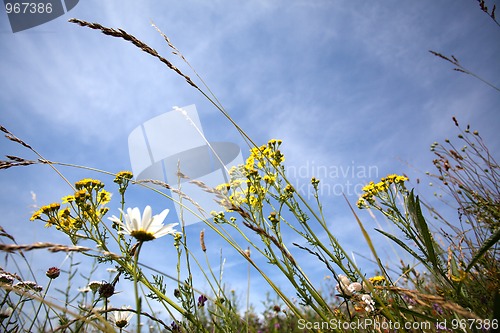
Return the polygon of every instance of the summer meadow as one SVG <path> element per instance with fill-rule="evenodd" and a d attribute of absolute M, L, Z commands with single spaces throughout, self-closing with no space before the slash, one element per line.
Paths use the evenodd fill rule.
<path fill-rule="evenodd" d="M 413 179 L 396 162 L 391 173 L 376 164 L 364 163 L 355 158 L 329 165 L 314 157 L 316 147 L 310 147 L 308 158 L 292 165 L 286 163 L 301 157 L 286 155 L 292 140 L 277 137 L 265 140 L 244 130 L 205 81 L 202 74 L 170 39 L 162 22 L 152 22 L 152 30 L 168 52 L 157 50 L 127 30 L 72 17 L 66 25 L 97 37 L 98 44 L 123 43 L 130 47 L 119 57 L 141 56 L 141 60 L 160 64 L 163 71 L 153 74 L 177 79 L 195 95 L 202 97 L 246 145 L 240 151 L 232 145 L 211 142 L 201 127 L 198 114 L 188 108 L 174 107 L 175 119 L 185 121 L 208 151 L 207 165 L 218 165 L 220 180 L 216 185 L 209 183 L 203 159 L 197 154 L 190 167 L 174 160 L 187 152 L 177 153 L 167 162 L 145 164 L 167 143 L 128 141 L 137 154 L 142 177 L 131 169 L 105 170 L 89 165 L 56 160 L 4 123 L 0 123 L 4 147 L 15 147 L 0 162 L 0 173 L 48 167 L 68 191 L 50 201 L 33 204 L 25 221 L 15 222 L 29 227 L 41 225 L 54 239 L 38 234 L 42 241 L 22 244 L 5 219 L 0 224 L 0 332 L 250 332 L 254 333 L 303 332 L 497 332 L 500 328 L 500 172 L 496 157 L 481 129 L 454 116 L 446 119 L 446 126 L 455 136 L 420 144 L 434 168 Z M 453 75 L 467 78 L 495 95 L 500 89 L 447 53 L 426 49 L 426 56 L 437 60 L 435 67 L 453 65 Z M 499 27 L 494 8 L 483 1 L 473 1 L 485 24 Z M 347 230 L 361 238 L 369 258 L 362 258 L 339 235 Z M 331 196 L 349 211 L 348 221 L 336 222 Z M 44 267 L 45 260 L 32 260 L 31 253 L 62 258 L 61 265 Z M 244 278 L 234 284 L 224 280 L 231 270 L 238 270 Z M 209 198 L 210 205 L 191 196 L 188 185 Z M 441 192 L 433 196 L 419 188 L 422 181 Z M 150 122 L 138 126 L 140 136 L 152 132 Z M 201 232 L 193 237 L 188 215 L 195 220 Z M 382 120 L 389 131 L 398 125 L 396 119 Z M 279 126 L 264 119 L 254 120 L 263 127 Z M 177 179 L 160 179 L 154 176 L 172 172 Z M 236 265 L 225 258 L 231 252 L 238 258 Z M 52 185 L 41 177 L 35 180 L 50 189 Z M 100 62 L 113 62 L 102 53 Z M 322 140 L 320 131 L 308 134 Z M 265 299 L 254 300 L 265 289 Z M 380 221 L 385 221 L 391 228 L 382 228 Z"/>

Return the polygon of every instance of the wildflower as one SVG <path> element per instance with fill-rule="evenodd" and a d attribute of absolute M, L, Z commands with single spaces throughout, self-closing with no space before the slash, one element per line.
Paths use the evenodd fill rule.
<path fill-rule="evenodd" d="M 48 277 L 51 279 L 56 279 L 60 274 L 60 269 L 56 267 L 52 267 L 47 270 L 46 275 Z"/>
<path fill-rule="evenodd" d="M 115 183 L 121 183 L 125 181 L 127 181 L 133 178 L 133 173 L 129 171 L 121 171 L 117 173 L 114 180 Z"/>
<path fill-rule="evenodd" d="M 206 301 L 208 300 L 206 296 L 204 295 L 200 295 L 198 299 L 198 307 L 202 307 L 204 306 Z"/>
<path fill-rule="evenodd" d="M 122 210 L 126 222 L 124 224 L 121 220 L 114 216 L 109 219 L 124 228 L 123 232 L 130 235 L 140 241 L 149 241 L 166 235 L 175 233 L 175 229 L 172 228 L 178 224 L 178 223 L 163 225 L 163 221 L 169 212 L 169 209 L 165 209 L 158 215 L 152 216 L 152 211 L 150 206 L 147 205 L 141 218 L 141 213 L 137 207 L 132 209 L 128 207 L 126 215 Z"/>
<path fill-rule="evenodd" d="M 170 328 L 172 332 L 181 332 L 181 328 L 178 323 L 177 321 L 172 321 Z"/>
<path fill-rule="evenodd" d="M 129 311 L 132 308 L 129 306 L 122 306 L 121 310 L 119 312 L 118 310 L 113 312 L 112 317 L 113 315 L 113 321 L 117 327 L 121 329 L 122 328 L 126 327 L 129 323 L 133 313 Z"/>
<path fill-rule="evenodd" d="M 433 305 L 433 309 L 440 315 L 442 315 L 444 312 L 442 308 L 439 304 L 435 303 Z"/>
<path fill-rule="evenodd" d="M 32 215 L 30 219 L 30 221 L 33 221 L 37 219 L 41 219 L 41 216 L 42 212 L 39 208 L 39 210 L 35 211 Z"/>
<path fill-rule="evenodd" d="M 21 281 L 17 283 L 13 286 L 13 287 L 20 290 L 28 291 L 32 291 L 39 292 L 43 290 L 43 287 L 39 285 L 35 282 L 31 281 Z"/>
<path fill-rule="evenodd" d="M 338 282 L 339 282 L 336 286 L 337 291 L 343 295 L 347 295 L 348 296 L 352 295 L 352 293 L 348 288 L 351 283 L 349 279 L 344 275 L 339 275 L 338 278 Z"/>
<path fill-rule="evenodd" d="M 311 178 L 311 183 L 316 190 L 318 189 L 318 186 L 320 182 L 320 180 L 314 177 Z"/>
<path fill-rule="evenodd" d="M 97 292 L 103 283 L 104 282 L 98 281 L 92 281 L 88 284 L 88 288 L 94 292 L 94 293 Z"/>
<path fill-rule="evenodd" d="M 375 303 L 372 299 L 370 295 L 366 294 L 363 294 L 361 298 L 364 303 L 366 304 L 365 309 L 366 312 L 370 312 L 375 310 L 374 306 L 375 304 Z"/>
<path fill-rule="evenodd" d="M 57 215 L 58 217 L 57 221 L 58 220 L 56 228 L 68 232 L 72 230 L 78 230 L 81 226 L 81 224 L 77 222 L 78 221 L 71 217 L 70 211 L 68 207 L 65 208 L 61 210 L 59 210 Z"/>
<path fill-rule="evenodd" d="M 85 178 L 75 183 L 75 187 L 77 190 L 86 189 L 90 192 L 90 191 L 94 189 L 97 191 L 103 188 L 105 186 L 104 185 L 101 181 L 93 179 L 87 178 Z"/>
<path fill-rule="evenodd" d="M 104 205 L 110 202 L 111 200 L 111 193 L 107 191 L 103 190 L 101 190 L 98 195 L 98 204 L 103 205 Z"/>
<path fill-rule="evenodd" d="M 224 184 L 217 185 L 215 189 L 225 195 L 227 195 L 231 187 L 231 185 L 227 183 L 222 183 Z"/>
<path fill-rule="evenodd" d="M 68 203 L 74 202 L 75 200 L 75 196 L 73 195 L 68 195 L 63 197 L 62 198 L 62 202 L 63 204 Z"/>
<path fill-rule="evenodd" d="M 9 273 L 1 273 L 0 276 L 0 282 L 3 283 L 8 284 L 12 284 L 14 281 L 14 277 Z"/>
<path fill-rule="evenodd" d="M 273 223 L 273 225 L 278 223 L 279 221 L 279 219 L 277 217 L 277 213 L 273 211 L 274 212 L 271 212 L 269 216 L 268 215 L 268 219 Z"/>
<path fill-rule="evenodd" d="M 362 290 L 362 285 L 358 282 L 354 282 L 349 285 L 348 288 L 347 288 L 350 293 L 358 292 Z"/>
<path fill-rule="evenodd" d="M 0 310 L 0 322 L 5 319 L 10 317 L 14 311 L 12 307 L 9 306 L 9 307 Z"/>
<path fill-rule="evenodd" d="M 385 277 L 383 276 L 376 276 L 369 278 L 369 280 L 371 283 L 375 283 L 385 281 Z"/>
<path fill-rule="evenodd" d="M 176 249 L 178 249 L 181 243 L 182 237 L 182 233 L 175 233 L 174 236 L 174 245 Z"/>
<path fill-rule="evenodd" d="M 113 285 L 114 284 L 106 283 L 102 283 L 98 291 L 101 297 L 107 298 L 111 297 L 114 293 L 115 289 Z"/>
<path fill-rule="evenodd" d="M 268 184 L 273 184 L 275 182 L 276 178 L 276 176 L 275 175 L 267 174 L 263 177 L 264 182 L 266 182 Z"/>

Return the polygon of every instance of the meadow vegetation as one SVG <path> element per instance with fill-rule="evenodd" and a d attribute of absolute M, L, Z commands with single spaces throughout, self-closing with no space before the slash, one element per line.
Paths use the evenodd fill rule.
<path fill-rule="evenodd" d="M 205 225 L 241 256 L 271 290 L 260 314 L 239 298 L 239 293 L 230 289 L 210 265 L 203 266 L 190 249 L 197 246 L 206 254 L 204 232 L 197 241 L 187 240 L 184 223 L 164 225 L 166 211 L 154 214 L 149 206 L 141 210 L 126 198 L 130 186 L 142 186 L 163 196 L 165 200 L 192 200 L 174 186 L 155 179 L 136 181 L 130 171 L 108 172 L 96 171 L 96 178 L 85 178 L 75 183 L 69 182 L 59 170 L 60 163 L 47 159 L 32 146 L 1 125 L 5 137 L 37 155 L 36 161 L 9 155 L 0 164 L 0 169 L 43 164 L 51 166 L 69 186 L 68 196 L 38 208 L 27 223 L 41 223 L 67 236 L 67 245 L 48 243 L 18 244 L 6 226 L 0 227 L 0 246 L 5 262 L 17 262 L 15 266 L 0 266 L 0 331 L 7 332 L 343 332 L 493 332 L 499 328 L 500 308 L 500 209 L 499 166 L 478 131 L 462 126 L 454 117 L 449 124 L 456 127 L 458 137 L 431 145 L 436 170 L 427 175 L 438 186 L 445 189 L 448 200 L 453 200 L 457 215 L 449 220 L 415 192 L 408 177 L 402 174 L 391 174 L 366 184 L 356 205 L 346 201 L 377 266 L 376 270 L 367 271 L 356 263 L 338 240 L 329 220 L 336 217 L 324 215 L 319 190 L 321 179 L 311 178 L 310 183 L 315 190 L 314 200 L 308 201 L 296 191 L 286 176 L 285 157 L 279 148 L 287 143 L 274 139 L 258 145 L 235 123 L 196 73 L 200 85 L 147 45 L 121 29 L 111 29 L 98 24 L 72 19 L 72 23 L 98 30 L 107 35 L 125 39 L 162 62 L 202 94 L 236 127 L 248 144 L 249 155 L 244 164 L 229 170 L 229 181 L 214 188 L 195 180 L 189 180 L 217 198 L 221 210 L 210 212 L 210 218 L 203 218 L 203 206 L 197 213 Z M 176 251 L 176 277 L 141 263 L 141 251 L 161 237 L 167 237 Z M 47 267 L 45 277 L 36 276 L 36 270 L 24 255 L 29 251 L 66 252 L 71 261 L 70 268 Z M 372 238 L 374 233 L 382 234 L 411 260 L 389 267 Z M 358 209 L 371 211 L 384 217 L 398 229 L 397 234 L 373 228 L 370 221 L 361 221 Z M 312 282 L 303 260 L 314 261 L 323 268 L 334 287 L 325 288 Z M 126 279 L 133 284 L 133 302 L 125 307 L 112 307 L 117 288 Z M 104 267 L 113 267 L 108 281 L 94 281 L 91 274 Z M 273 282 L 278 275 L 292 286 L 295 293 L 290 295 Z M 78 290 L 72 288 L 77 269 L 86 282 L 86 288 Z M 55 279 L 67 279 L 66 290 L 50 289 Z M 78 267 L 79 256 L 91 258 L 95 264 L 91 267 Z M 164 34 L 159 32 L 182 61 L 188 62 Z M 460 66 L 458 60 L 433 51 L 434 55 Z M 110 200 L 118 200 L 121 210 L 109 212 Z M 481 8 L 496 22 L 493 11 L 480 2 Z M 112 174 L 114 182 L 107 184 L 97 178 Z M 210 292 L 200 292 L 200 278 L 210 287 Z M 192 276 L 193 267 L 201 268 L 202 276 Z M 256 261 L 256 257 L 263 258 L 272 271 Z M 180 199 L 170 198 L 170 193 L 176 194 Z M 471 74 L 461 67 L 461 72 Z"/>

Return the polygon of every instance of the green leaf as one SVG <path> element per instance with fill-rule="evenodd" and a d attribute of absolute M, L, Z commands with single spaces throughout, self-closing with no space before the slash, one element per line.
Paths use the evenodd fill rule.
<path fill-rule="evenodd" d="M 421 262 L 427 266 L 427 261 L 423 258 L 421 257 L 407 245 L 401 240 L 395 236 L 386 232 L 382 230 L 374 228 L 378 232 L 379 232 L 390 239 L 396 243 L 401 247 L 407 252 L 417 259 L 417 260 Z"/>
<path fill-rule="evenodd" d="M 485 241 L 483 245 L 474 256 L 473 258 L 467 267 L 465 271 L 466 272 L 468 272 L 481 258 L 487 251 L 499 241 L 500 237 L 500 229 L 499 229 Z"/>
<path fill-rule="evenodd" d="M 426 251 L 424 251 L 427 258 L 431 263 L 433 267 L 439 269 L 438 260 L 435 249 L 435 243 L 433 240 L 427 224 L 424 217 L 423 217 L 418 196 L 414 198 L 413 189 L 408 196 L 407 206 L 410 216 L 418 231 L 420 236 L 423 241 Z"/>

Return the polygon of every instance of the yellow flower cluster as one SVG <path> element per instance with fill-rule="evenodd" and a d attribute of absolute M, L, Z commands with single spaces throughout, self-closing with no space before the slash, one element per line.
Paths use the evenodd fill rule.
<path fill-rule="evenodd" d="M 68 233 L 75 232 L 80 229 L 85 221 L 89 221 L 94 224 L 98 223 L 109 209 L 105 206 L 111 201 L 111 194 L 104 189 L 104 184 L 98 180 L 86 178 L 75 183 L 75 194 L 64 196 L 61 201 L 66 207 L 61 207 L 61 203 L 54 203 L 43 206 L 33 214 L 30 221 L 41 220 L 46 222 L 46 227 L 54 226 L 58 229 Z"/>
<path fill-rule="evenodd" d="M 121 171 L 116 174 L 114 182 L 117 183 L 123 181 L 125 178 L 125 180 L 129 180 L 133 178 L 133 176 L 132 172 L 128 171 Z"/>
<path fill-rule="evenodd" d="M 280 145 L 282 144 L 282 140 L 271 139 L 267 144 L 259 147 L 255 147 L 251 148 L 250 152 L 250 156 L 246 160 L 245 168 L 247 172 L 250 172 L 258 170 L 267 170 L 270 163 L 273 167 L 277 167 L 284 162 L 284 156 L 279 149 Z"/>
<path fill-rule="evenodd" d="M 268 190 L 276 183 L 278 176 L 277 168 L 279 168 L 284 161 L 284 156 L 279 149 L 282 142 L 281 140 L 272 139 L 264 146 L 250 148 L 250 155 L 247 159 L 244 165 L 231 168 L 230 172 L 230 182 L 222 184 L 216 187 L 216 190 L 228 198 L 220 203 L 227 208 L 232 206 L 239 207 L 242 205 L 248 205 L 250 209 L 260 209 L 263 205 L 263 201 Z"/>
<path fill-rule="evenodd" d="M 407 177 L 394 174 L 392 174 L 380 179 L 382 180 L 376 184 L 372 181 L 367 185 L 362 188 L 363 193 L 357 203 L 357 206 L 360 208 L 366 207 L 368 205 L 375 203 L 375 197 L 377 197 L 381 194 L 387 192 L 392 183 L 404 187 L 404 182 L 409 180 Z"/>
<path fill-rule="evenodd" d="M 370 282 L 375 284 L 376 283 L 383 282 L 385 281 L 385 277 L 383 276 L 372 276 L 374 277 L 370 277 L 369 280 Z"/>

